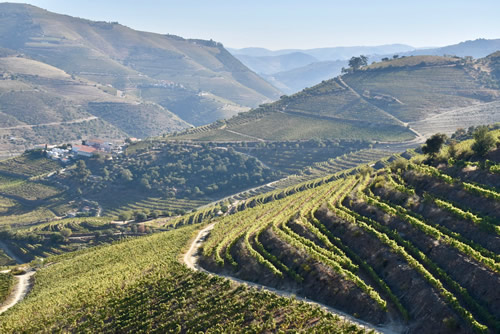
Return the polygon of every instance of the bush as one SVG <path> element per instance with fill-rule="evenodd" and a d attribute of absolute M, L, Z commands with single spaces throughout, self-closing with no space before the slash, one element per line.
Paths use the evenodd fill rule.
<path fill-rule="evenodd" d="M 496 141 L 492 134 L 491 134 L 486 126 L 479 126 L 473 134 L 474 139 L 474 143 L 472 145 L 472 149 L 474 153 L 481 157 L 485 156 L 489 151 L 491 149 L 495 146 Z"/>
<path fill-rule="evenodd" d="M 128 212 L 123 212 L 119 214 L 118 219 L 122 221 L 126 221 L 130 220 L 131 216 L 132 215 Z"/>
<path fill-rule="evenodd" d="M 138 222 L 145 221 L 148 217 L 146 213 L 142 212 L 137 212 L 134 217 L 136 222 Z"/>

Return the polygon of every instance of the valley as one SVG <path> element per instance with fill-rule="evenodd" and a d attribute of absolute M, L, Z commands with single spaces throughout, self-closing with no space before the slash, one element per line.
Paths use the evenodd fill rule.
<path fill-rule="evenodd" d="M 75 1 L 61 15 L 29 4 L 0 3 L 0 333 L 384 333 L 500 333 L 500 44 L 498 39 L 479 39 L 455 43 L 474 33 L 471 27 L 453 25 L 456 40 L 447 46 L 418 48 L 405 44 L 371 44 L 404 31 L 404 25 L 373 6 L 360 6 L 350 13 L 323 2 L 325 20 L 307 21 L 305 17 L 323 8 L 302 4 L 304 18 L 292 23 L 296 33 L 289 36 L 290 25 L 272 26 L 294 15 L 297 2 L 278 9 L 269 2 L 249 21 L 259 4 L 221 4 L 115 3 L 85 4 L 86 10 L 108 8 L 91 20 L 65 14 L 85 13 Z M 326 22 L 332 27 L 340 21 L 346 27 L 328 34 L 323 46 L 349 37 L 348 47 L 305 47 L 322 40 L 327 27 L 312 33 L 305 28 Z M 250 43 L 256 32 L 263 31 L 276 48 L 226 48 L 218 39 L 229 45 Z M 391 30 L 372 37 L 381 26 L 374 15 L 386 18 Z M 291 38 L 304 48 L 277 48 Z M 439 29 L 426 37 L 426 44 L 439 35 L 446 31 Z M 428 12 L 421 33 L 433 25 Z M 363 34 L 371 42 L 355 47 Z M 148 25 L 129 24 L 131 17 Z M 364 31 L 356 38 L 352 25 Z M 439 16 L 443 22 L 454 16 Z"/>

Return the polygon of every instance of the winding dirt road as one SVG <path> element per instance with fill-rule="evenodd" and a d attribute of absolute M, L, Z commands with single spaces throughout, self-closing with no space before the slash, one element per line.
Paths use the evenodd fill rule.
<path fill-rule="evenodd" d="M 291 292 L 272 288 L 251 282 L 239 279 L 226 275 L 217 274 L 207 271 L 198 264 L 199 252 L 201 245 L 215 225 L 215 223 L 212 223 L 201 230 L 191 244 L 189 250 L 184 255 L 183 260 L 187 267 L 193 270 L 205 272 L 210 275 L 220 276 L 228 279 L 238 284 L 241 284 L 261 290 L 265 290 L 276 294 L 283 297 L 291 298 L 308 303 L 308 304 L 320 307 L 320 308 L 336 315 L 342 319 L 353 323 L 367 330 L 373 330 L 377 332 L 390 334 L 403 333 L 404 327 L 398 324 L 392 324 L 385 327 L 378 327 L 353 317 L 343 312 L 320 303 L 315 302 L 305 298 L 297 296 Z"/>
<path fill-rule="evenodd" d="M 29 292 L 32 286 L 31 281 L 31 277 L 35 274 L 35 270 L 29 268 L 24 274 L 20 275 L 16 275 L 14 278 L 16 282 L 10 294 L 4 303 L 0 304 L 0 315 L 23 299 Z M 22 264 L 25 262 L 15 255 L 4 242 L 0 241 L 0 247 L 7 255 L 15 260 L 18 264 Z M 4 273 L 9 272 L 7 269 Z"/>
<path fill-rule="evenodd" d="M 66 125 L 82 123 L 91 121 L 96 119 L 99 117 L 94 116 L 90 116 L 90 117 L 68 121 L 55 122 L 40 124 L 36 124 L 32 125 L 28 124 L 14 126 L 10 127 L 6 127 L 0 128 L 0 130 L 5 130 L 26 129 L 30 129 L 35 127 L 48 126 Z"/>
<path fill-rule="evenodd" d="M 4 312 L 15 305 L 25 297 L 29 291 L 31 287 L 31 277 L 35 274 L 35 270 L 30 270 L 25 273 L 26 274 L 15 276 L 16 282 L 12 291 L 10 295 L 4 303 L 0 307 L 0 314 L 4 313 Z"/>

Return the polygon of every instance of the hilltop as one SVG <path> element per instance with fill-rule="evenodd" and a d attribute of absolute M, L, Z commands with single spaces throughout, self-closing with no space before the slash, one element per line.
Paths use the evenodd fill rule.
<path fill-rule="evenodd" d="M 199 140 L 254 140 L 300 139 L 309 137 L 327 138 L 357 138 L 376 141 L 401 141 L 414 138 L 417 133 L 434 133 L 436 128 L 447 133 L 452 133 L 459 127 L 498 122 L 500 113 L 496 112 L 500 95 L 496 78 L 491 75 L 498 66 L 493 60 L 498 58 L 486 58 L 475 61 L 454 57 L 424 56 L 416 56 L 393 59 L 376 63 L 327 81 L 289 96 L 284 96 L 278 101 L 239 115 L 221 123 L 185 132 L 180 138 Z M 473 118 L 467 117 L 470 113 L 469 108 L 473 108 Z"/>
<path fill-rule="evenodd" d="M 341 67 L 347 67 L 349 59 L 354 56 L 364 55 L 368 57 L 370 62 L 379 61 L 385 58 L 391 58 L 395 55 L 404 56 L 430 55 L 441 56 L 450 56 L 481 58 L 485 57 L 494 52 L 500 50 L 500 39 L 476 39 L 442 47 L 417 49 L 407 45 L 395 44 L 391 45 L 356 47 L 337 47 L 302 50 L 298 49 L 280 50 L 273 51 L 261 48 L 229 49 L 232 54 L 253 70 L 260 74 L 269 82 L 287 94 L 291 94 L 313 85 L 341 74 Z M 303 58 L 305 62 L 288 63 L 288 69 L 275 66 L 275 64 L 287 59 L 294 54 L 301 54 L 313 57 L 308 59 Z"/>

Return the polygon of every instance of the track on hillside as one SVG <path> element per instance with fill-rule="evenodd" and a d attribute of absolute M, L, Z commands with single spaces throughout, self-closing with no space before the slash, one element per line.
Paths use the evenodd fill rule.
<path fill-rule="evenodd" d="M 211 275 L 219 276 L 230 280 L 238 284 L 242 284 L 259 290 L 263 290 L 274 293 L 282 297 L 289 298 L 294 298 L 297 300 L 305 302 L 311 305 L 320 307 L 320 308 L 336 315 L 343 319 L 343 320 L 351 322 L 367 330 L 372 330 L 376 332 L 391 334 L 402 333 L 404 328 L 400 326 L 377 327 L 368 323 L 355 318 L 341 311 L 317 302 L 312 301 L 309 299 L 297 296 L 291 292 L 272 288 L 251 282 L 235 278 L 231 276 L 212 273 L 201 267 L 198 263 L 198 254 L 203 242 L 208 236 L 215 225 L 215 223 L 213 223 L 200 230 L 195 238 L 190 245 L 188 251 L 184 254 L 183 259 L 184 264 L 189 268 L 196 271 L 201 271 Z"/>

